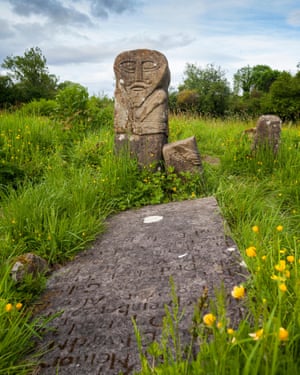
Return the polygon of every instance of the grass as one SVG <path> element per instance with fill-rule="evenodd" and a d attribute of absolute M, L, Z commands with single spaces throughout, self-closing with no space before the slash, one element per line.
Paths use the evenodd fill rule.
<path fill-rule="evenodd" d="M 249 316 L 234 328 L 225 317 L 227 306 L 221 292 L 217 290 L 215 301 L 205 301 L 205 296 L 200 296 L 199 303 L 195 308 L 191 345 L 197 348 L 196 353 L 189 348 L 187 352 L 182 348 L 177 334 L 181 313 L 176 302 L 176 286 L 172 285 L 173 310 L 166 310 L 163 341 L 153 343 L 148 349 L 151 361 L 140 353 L 143 366 L 142 374 L 294 374 L 300 372 L 299 348 L 300 328 L 300 254 L 300 177 L 300 131 L 298 126 L 283 128 L 280 150 L 277 156 L 267 151 L 251 154 L 251 141 L 243 133 L 243 129 L 255 126 L 251 121 L 202 119 L 179 116 L 170 118 L 170 142 L 195 135 L 201 155 L 219 159 L 219 165 L 203 161 L 204 170 L 203 177 L 184 176 L 184 180 L 173 173 L 153 172 L 138 169 L 136 163 L 125 154 L 117 156 L 113 153 L 113 129 L 107 126 L 87 127 L 81 124 L 67 130 L 58 122 L 44 118 L 2 113 L 0 117 L 0 292 L 0 374 L 28 374 L 33 365 L 24 360 L 25 354 L 30 352 L 33 336 L 39 336 L 48 321 L 32 320 L 32 309 L 45 284 L 45 277 L 41 274 L 37 280 L 28 277 L 22 284 L 14 284 L 9 274 L 14 257 L 27 252 L 33 252 L 45 258 L 51 266 L 72 259 L 77 252 L 83 249 L 103 231 L 105 218 L 112 213 L 135 207 L 214 195 L 229 226 L 231 236 L 236 242 L 251 275 L 241 290 L 240 297 L 248 308 Z M 142 340 L 135 325 L 138 341 Z"/>

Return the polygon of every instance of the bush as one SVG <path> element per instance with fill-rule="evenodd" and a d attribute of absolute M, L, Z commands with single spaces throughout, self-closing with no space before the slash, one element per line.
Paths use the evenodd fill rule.
<path fill-rule="evenodd" d="M 46 116 L 50 116 L 54 114 L 56 110 L 57 104 L 58 103 L 54 100 L 41 99 L 39 100 L 34 100 L 31 102 L 24 105 L 23 105 L 21 109 L 24 115 Z"/>

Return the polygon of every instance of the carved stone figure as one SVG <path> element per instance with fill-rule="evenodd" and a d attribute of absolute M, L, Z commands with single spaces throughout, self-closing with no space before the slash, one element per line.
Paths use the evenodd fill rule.
<path fill-rule="evenodd" d="M 257 122 L 256 129 L 254 135 L 254 137 L 252 149 L 254 150 L 263 147 L 268 147 L 276 154 L 278 150 L 280 142 L 281 132 L 281 127 L 282 121 L 278 116 L 272 115 L 264 115 L 260 116 Z"/>
<path fill-rule="evenodd" d="M 165 162 L 166 169 L 173 167 L 175 173 L 183 172 L 200 173 L 202 172 L 202 165 L 201 160 L 196 141 L 195 136 L 182 140 L 164 145 L 163 150 L 163 154 Z"/>
<path fill-rule="evenodd" d="M 114 70 L 116 78 L 115 101 L 115 115 L 114 119 L 115 137 L 115 146 L 117 151 L 124 147 L 128 147 L 132 155 L 137 157 L 138 163 L 142 166 L 146 166 L 159 163 L 162 159 L 162 148 L 168 139 L 168 89 L 170 78 L 170 74 L 167 60 L 164 55 L 157 51 L 144 49 L 136 49 L 138 50 L 126 51 L 117 56 L 114 63 Z"/>

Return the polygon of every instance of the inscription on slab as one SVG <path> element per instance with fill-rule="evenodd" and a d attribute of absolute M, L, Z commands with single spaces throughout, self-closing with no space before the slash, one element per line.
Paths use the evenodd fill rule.
<path fill-rule="evenodd" d="M 62 315 L 51 322 L 54 330 L 46 334 L 40 344 L 50 350 L 41 358 L 40 374 L 54 374 L 57 368 L 60 374 L 93 374 L 130 374 L 139 369 L 139 359 L 131 318 L 135 319 L 143 337 L 145 346 L 160 337 L 165 304 L 171 307 L 170 287 L 169 278 L 173 276 L 181 307 L 186 309 L 186 313 L 181 325 L 183 342 L 190 343 L 189 330 L 195 303 L 202 293 L 204 287 L 208 287 L 210 296 L 214 295 L 214 289 L 224 283 L 228 297 L 229 305 L 228 314 L 234 327 L 234 322 L 239 321 L 243 312 L 241 306 L 229 297 L 232 287 L 245 279 L 239 264 L 238 252 L 231 240 L 225 237 L 223 230 L 223 223 L 214 197 L 147 207 L 122 213 L 108 219 L 107 230 L 94 244 L 92 248 L 80 254 L 76 259 L 53 274 L 49 280 L 47 290 L 41 301 L 42 307 L 41 314 L 45 316 L 62 311 Z"/>

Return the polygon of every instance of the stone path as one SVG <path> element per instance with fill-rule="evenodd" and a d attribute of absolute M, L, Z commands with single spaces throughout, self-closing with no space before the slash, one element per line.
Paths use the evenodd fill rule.
<path fill-rule="evenodd" d="M 55 330 L 46 334 L 41 344 L 50 349 L 42 359 L 38 374 L 46 375 L 55 374 L 57 368 L 60 375 L 95 375 L 99 374 L 114 375 L 121 371 L 125 374 L 130 374 L 139 369 L 139 360 L 131 318 L 135 318 L 138 326 L 147 343 L 160 336 L 165 304 L 171 305 L 169 278 L 173 277 L 180 300 L 180 305 L 186 309 L 185 318 L 182 323 L 182 336 L 189 340 L 188 332 L 195 303 L 202 293 L 204 285 L 208 287 L 209 295 L 213 295 L 214 289 L 223 282 L 229 296 L 233 286 L 245 280 L 244 272 L 239 263 L 238 251 L 230 239 L 225 237 L 223 229 L 224 225 L 215 198 L 208 198 L 145 207 L 140 209 L 127 211 L 111 217 L 107 222 L 107 231 L 93 244 L 92 248 L 80 254 L 71 262 L 52 274 L 49 280 L 47 289 L 41 301 L 43 316 L 63 311 L 62 315 L 51 323 Z M 232 298 L 228 297 L 229 305 L 228 313 L 233 323 L 241 319 L 242 309 Z"/>

